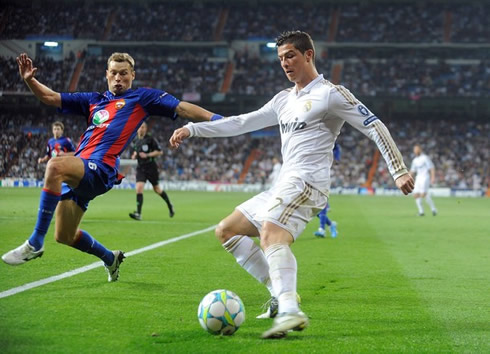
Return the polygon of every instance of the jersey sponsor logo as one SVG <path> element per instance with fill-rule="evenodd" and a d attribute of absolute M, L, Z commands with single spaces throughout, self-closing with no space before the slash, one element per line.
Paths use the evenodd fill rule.
<path fill-rule="evenodd" d="M 116 101 L 115 106 L 116 109 L 118 110 L 122 109 L 125 105 L 126 103 L 124 99 L 119 99 L 121 100 Z"/>
<path fill-rule="evenodd" d="M 104 110 L 100 110 L 96 112 L 93 118 L 93 122 L 95 125 L 99 125 L 103 123 L 109 119 L 110 115 L 108 111 Z"/>
<path fill-rule="evenodd" d="M 282 123 L 284 122 L 280 121 L 280 130 L 282 134 L 296 131 L 304 129 L 307 125 L 307 124 L 308 123 L 299 121 L 297 117 L 294 122 Z"/>
<path fill-rule="evenodd" d="M 374 115 L 371 116 L 365 120 L 364 119 L 363 125 L 366 126 L 367 126 L 376 120 L 378 120 L 378 117 Z"/>
<path fill-rule="evenodd" d="M 370 113 L 368 109 L 364 106 L 363 105 L 359 105 L 357 108 L 361 115 L 366 116 L 368 116 Z"/>
<path fill-rule="evenodd" d="M 306 112 L 310 111 L 312 107 L 312 103 L 311 100 L 307 100 L 309 101 L 306 101 L 303 107 L 303 111 Z"/>

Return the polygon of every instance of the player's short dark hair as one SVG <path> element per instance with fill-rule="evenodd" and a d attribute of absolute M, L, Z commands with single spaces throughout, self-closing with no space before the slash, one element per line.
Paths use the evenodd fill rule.
<path fill-rule="evenodd" d="M 313 58 L 315 53 L 315 49 L 313 41 L 311 37 L 308 33 L 302 31 L 297 30 L 293 31 L 287 31 L 280 34 L 276 39 L 276 45 L 277 47 L 281 46 L 285 44 L 293 44 L 293 46 L 303 54 L 308 50 L 313 50 Z"/>
<path fill-rule="evenodd" d="M 59 126 L 62 130 L 63 132 L 64 130 L 64 124 L 60 121 L 56 121 L 52 123 L 52 128 L 56 126 Z"/>

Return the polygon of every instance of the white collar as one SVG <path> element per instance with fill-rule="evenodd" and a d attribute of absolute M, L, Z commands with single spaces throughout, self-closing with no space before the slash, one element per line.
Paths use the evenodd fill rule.
<path fill-rule="evenodd" d="M 293 91 L 296 95 L 297 96 L 301 95 L 302 94 L 308 94 L 315 85 L 321 80 L 323 80 L 323 74 L 320 74 L 307 85 L 302 89 L 298 91 L 296 85 Z"/>

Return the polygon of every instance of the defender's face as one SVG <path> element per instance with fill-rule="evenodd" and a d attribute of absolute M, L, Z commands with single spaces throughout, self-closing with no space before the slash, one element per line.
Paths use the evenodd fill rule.
<path fill-rule="evenodd" d="M 308 63 L 312 58 L 313 50 L 308 50 L 303 54 L 290 43 L 287 43 L 278 47 L 278 56 L 282 67 L 288 79 L 292 82 L 296 83 L 300 81 L 304 75 Z"/>
<path fill-rule="evenodd" d="M 109 90 L 115 95 L 120 95 L 124 93 L 131 88 L 133 79 L 135 78 L 135 73 L 128 62 L 121 62 L 111 61 L 107 70 L 106 71 L 106 77 L 108 85 Z"/>
<path fill-rule="evenodd" d="M 53 126 L 52 129 L 53 136 L 57 139 L 61 137 L 63 133 L 63 131 L 60 126 Z"/>
<path fill-rule="evenodd" d="M 419 156 L 421 154 L 421 150 L 420 145 L 419 147 L 418 145 L 414 147 L 413 151 L 416 156 Z"/>

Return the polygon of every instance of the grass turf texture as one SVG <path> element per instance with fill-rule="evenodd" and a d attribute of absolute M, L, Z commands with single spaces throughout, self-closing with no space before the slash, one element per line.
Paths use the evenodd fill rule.
<path fill-rule="evenodd" d="M 338 239 L 317 239 L 313 235 L 319 221 L 313 220 L 293 247 L 299 266 L 298 288 L 303 300 L 302 308 L 310 317 L 310 327 L 304 332 L 291 334 L 284 340 L 260 340 L 260 334 L 271 326 L 271 320 L 255 320 L 268 296 L 267 291 L 241 269 L 216 241 L 212 231 L 127 258 L 123 264 L 119 282 L 107 283 L 106 271 L 100 268 L 11 296 L 0 300 L 0 348 L 3 353 L 89 353 L 109 351 L 131 353 L 163 352 L 168 353 L 250 353 L 397 352 L 490 352 L 489 275 L 489 257 L 488 248 L 490 199 L 440 198 L 435 200 L 440 212 L 438 216 L 417 217 L 413 198 L 390 197 L 332 196 L 330 217 L 339 223 Z M 114 190 L 92 202 L 81 226 L 109 248 L 129 251 L 214 225 L 238 204 L 252 195 L 243 193 L 168 192 L 176 208 L 176 217 L 170 219 L 164 202 L 151 191 L 145 191 L 142 222 L 132 221 L 127 215 L 135 208 L 135 191 Z M 18 267 L 0 264 L 0 292 L 37 280 L 62 273 L 98 261 L 94 257 L 54 242 L 52 225 L 46 239 L 44 256 Z M 40 190 L 0 188 L 0 254 L 20 245 L 33 230 Z M 243 326 L 231 337 L 212 336 L 202 330 L 197 319 L 197 306 L 205 293 L 218 288 L 226 288 L 238 293 L 245 305 L 247 317 Z"/>

